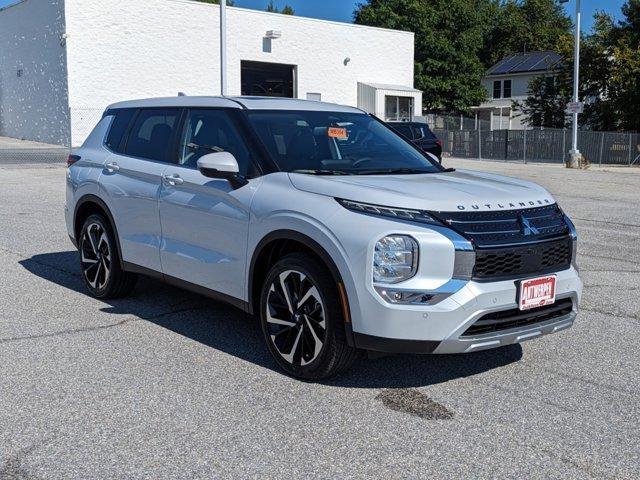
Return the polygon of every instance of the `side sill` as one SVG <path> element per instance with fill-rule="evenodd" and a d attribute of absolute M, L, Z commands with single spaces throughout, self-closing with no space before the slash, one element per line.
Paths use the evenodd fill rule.
<path fill-rule="evenodd" d="M 249 303 L 235 297 L 191 283 L 187 281 L 171 276 L 156 271 L 130 262 L 123 261 L 123 269 L 128 272 L 148 276 L 159 280 L 176 287 L 201 295 L 205 296 L 214 300 L 229 304 L 246 312 L 249 312 Z"/>
<path fill-rule="evenodd" d="M 433 353 L 440 344 L 440 341 L 412 340 L 407 340 L 381 337 L 355 332 L 353 332 L 354 342 L 356 347 L 361 349 L 379 352 L 392 353 L 425 354 Z"/>

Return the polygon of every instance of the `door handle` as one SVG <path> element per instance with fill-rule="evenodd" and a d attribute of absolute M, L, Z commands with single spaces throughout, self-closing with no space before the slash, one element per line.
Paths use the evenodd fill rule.
<path fill-rule="evenodd" d="M 110 162 L 112 163 L 107 163 L 105 166 L 106 170 L 110 173 L 118 172 L 120 170 L 120 166 L 115 162 Z"/>
<path fill-rule="evenodd" d="M 169 185 L 173 186 L 177 185 L 181 185 L 185 182 L 184 181 L 178 174 L 174 174 L 170 175 L 163 175 L 162 177 L 164 182 Z"/>

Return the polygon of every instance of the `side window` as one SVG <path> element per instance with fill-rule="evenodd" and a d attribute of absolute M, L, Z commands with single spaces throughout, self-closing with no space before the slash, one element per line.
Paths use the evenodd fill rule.
<path fill-rule="evenodd" d="M 123 138 L 127 128 L 130 123 L 135 112 L 132 108 L 128 110 L 118 110 L 111 112 L 107 112 L 111 115 L 112 113 L 115 117 L 112 122 L 105 144 L 109 149 L 115 152 L 122 153 L 123 142 Z"/>
<path fill-rule="evenodd" d="M 205 109 L 189 110 L 180 143 L 179 154 L 179 164 L 189 168 L 197 168 L 197 160 L 206 154 L 225 151 L 232 153 L 238 162 L 240 175 L 254 174 L 251 164 L 251 156 L 243 138 L 234 125 L 226 112 L 221 110 Z"/>
<path fill-rule="evenodd" d="M 170 149 L 172 137 L 177 124 L 180 111 L 179 109 L 142 109 L 138 115 L 130 132 L 126 145 L 125 153 L 132 156 L 160 161 L 172 162 Z"/>
<path fill-rule="evenodd" d="M 424 138 L 426 136 L 425 133 L 424 128 L 421 126 L 415 126 L 413 127 L 414 139 L 416 140 Z"/>

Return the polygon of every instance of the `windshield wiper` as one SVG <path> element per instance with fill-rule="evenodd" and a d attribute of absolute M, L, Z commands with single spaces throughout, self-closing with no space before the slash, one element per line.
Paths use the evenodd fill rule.
<path fill-rule="evenodd" d="M 354 171 L 355 174 L 362 175 L 388 174 L 418 174 L 433 173 L 437 173 L 436 171 L 430 170 L 410 168 L 388 168 L 386 169 L 374 169 L 362 170 Z"/>
<path fill-rule="evenodd" d="M 298 173 L 316 175 L 351 175 L 351 173 L 344 171 L 340 170 L 324 169 L 296 169 L 289 172 L 294 173 Z"/>

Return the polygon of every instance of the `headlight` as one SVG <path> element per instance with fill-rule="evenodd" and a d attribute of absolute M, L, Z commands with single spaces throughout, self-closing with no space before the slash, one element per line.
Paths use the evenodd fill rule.
<path fill-rule="evenodd" d="M 404 235 L 390 235 L 381 239 L 376 243 L 373 258 L 373 280 L 377 283 L 397 283 L 411 278 L 416 274 L 418 259 L 418 244 L 412 237 Z"/>
<path fill-rule="evenodd" d="M 426 212 L 419 210 L 391 207 L 377 205 L 341 199 L 336 199 L 341 205 L 349 210 L 362 213 L 381 216 L 401 220 L 405 220 L 430 224 L 443 225 L 437 220 Z"/>

